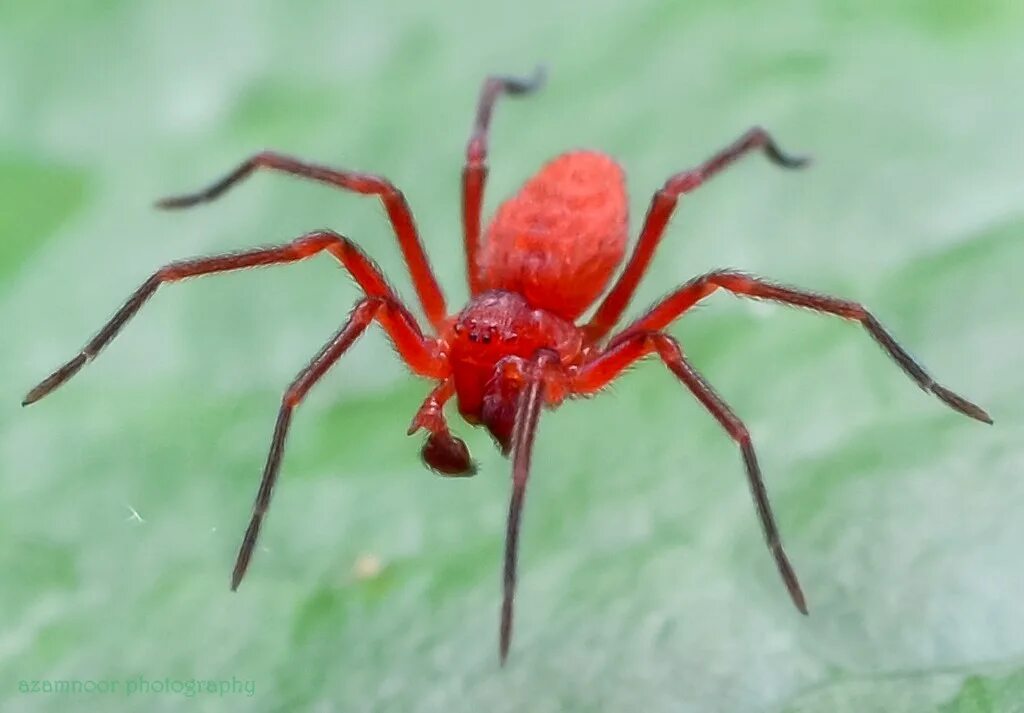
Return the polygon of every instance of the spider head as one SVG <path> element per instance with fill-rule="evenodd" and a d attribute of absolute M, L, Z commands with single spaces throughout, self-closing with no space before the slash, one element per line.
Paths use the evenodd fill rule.
<path fill-rule="evenodd" d="M 509 455 L 521 385 L 523 364 L 543 349 L 551 350 L 561 355 L 573 355 L 581 349 L 581 333 L 574 325 L 553 314 L 531 306 L 520 294 L 504 291 L 489 291 L 476 296 L 455 319 L 444 339 L 457 393 L 460 412 L 469 423 L 486 427 L 503 454 Z"/>
<path fill-rule="evenodd" d="M 502 357 L 529 348 L 528 340 L 522 337 L 535 331 L 534 325 L 535 317 L 534 312 L 519 295 L 511 293 L 491 292 L 478 296 L 466 307 L 453 324 L 450 337 L 451 357 L 456 361 L 490 369 Z"/>

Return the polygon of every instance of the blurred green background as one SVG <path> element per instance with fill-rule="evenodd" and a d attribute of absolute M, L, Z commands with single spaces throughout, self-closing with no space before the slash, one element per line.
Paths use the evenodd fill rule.
<path fill-rule="evenodd" d="M 1024 6 L 1017 0 L 701 2 L 414 4 L 5 0 L 0 6 L 0 489 L 0 707 L 4 710 L 515 711 L 1019 711 L 1024 709 L 1024 420 L 1020 411 L 1024 244 Z M 495 653 L 508 468 L 483 433 L 458 425 L 482 465 L 475 480 L 441 480 L 424 470 L 404 429 L 428 387 L 406 375 L 377 331 L 367 336 L 300 409 L 261 548 L 239 593 L 228 592 L 229 572 L 251 507 L 282 388 L 344 318 L 358 294 L 331 260 L 202 280 L 163 290 L 100 359 L 47 401 L 22 411 L 23 392 L 77 350 L 152 269 L 173 258 L 279 242 L 325 225 L 355 237 L 411 297 L 399 255 L 377 202 L 263 174 L 208 208 L 166 215 L 151 209 L 154 198 L 200 187 L 261 147 L 390 176 L 408 195 L 451 305 L 465 300 L 457 200 L 460 165 L 479 85 L 486 72 L 529 72 L 539 60 L 550 65 L 550 83 L 539 96 L 499 106 L 492 138 L 488 212 L 548 157 L 584 145 L 613 152 L 629 170 L 634 231 L 652 193 L 670 173 L 692 165 L 759 122 L 789 150 L 815 156 L 812 171 L 786 174 L 754 156 L 683 202 L 632 313 L 688 277 L 725 265 L 866 302 L 937 378 L 991 410 L 992 429 L 958 416 L 915 388 L 858 328 L 803 312 L 719 297 L 672 330 L 752 430 L 785 539 L 810 601 L 809 619 L 794 613 L 763 544 L 735 446 L 663 368 L 650 362 L 624 378 L 611 393 L 543 417 L 524 529 L 516 639 L 505 671 Z M 254 681 L 255 695 L 123 694 L 126 678 L 202 679 Z M 121 694 L 19 694 L 19 681 L 118 679 Z"/>

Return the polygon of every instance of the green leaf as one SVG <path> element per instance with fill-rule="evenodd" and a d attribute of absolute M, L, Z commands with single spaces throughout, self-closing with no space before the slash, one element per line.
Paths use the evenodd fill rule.
<path fill-rule="evenodd" d="M 1024 673 L 1017 672 L 1003 676 L 986 677 L 973 675 L 964 680 L 957 697 L 940 708 L 941 713 L 991 713 L 1001 711 L 1024 711 Z"/>
<path fill-rule="evenodd" d="M 42 159 L 6 157 L 0 155 L 0 188 L 3 194 L 3 203 L 0 207 L 0 237 L 0 278 L 8 278 L 32 258 L 83 205 L 87 180 L 82 171 L 55 165 Z"/>
<path fill-rule="evenodd" d="M 1020 161 L 1024 12 L 1020 0 L 864 2 L 492 4 L 105 2 L 0 2 L 0 367 L 0 710 L 238 710 L 816 712 L 1021 711 L 1024 704 L 1024 481 L 1023 477 L 1024 162 Z M 439 479 L 425 470 L 405 429 L 430 386 L 405 374 L 382 335 L 370 332 L 297 411 L 270 514 L 247 578 L 235 594 L 227 587 L 284 387 L 345 318 L 358 293 L 330 260 L 193 281 L 163 288 L 115 342 L 66 386 L 29 410 L 17 406 L 27 389 L 69 357 L 157 266 L 182 257 L 281 242 L 326 225 L 360 242 L 407 298 L 414 295 L 379 203 L 278 176 L 258 175 L 211 206 L 167 214 L 151 209 L 154 199 L 203 186 L 265 147 L 391 177 L 409 199 L 452 310 L 466 301 L 458 180 L 480 83 L 487 72 L 527 73 L 540 61 L 550 67 L 550 83 L 538 96 L 501 102 L 494 115 L 486 212 L 559 151 L 587 145 L 613 153 L 628 171 L 634 234 L 654 192 L 671 173 L 693 166 L 755 123 L 767 127 L 787 151 L 814 155 L 807 172 L 782 172 L 755 155 L 684 199 L 629 314 L 633 315 L 691 276 L 724 265 L 864 302 L 940 382 L 985 406 L 997 421 L 992 428 L 960 417 L 912 385 L 855 324 L 717 295 L 671 330 L 751 430 L 784 540 L 808 596 L 809 618 L 793 610 L 764 545 L 735 445 L 666 370 L 651 360 L 597 399 L 573 402 L 542 417 L 523 529 L 515 636 L 508 666 L 498 667 L 497 628 L 509 468 L 486 435 L 450 417 L 481 465 L 476 479 Z M 84 689 L 42 693 L 57 681 Z"/>

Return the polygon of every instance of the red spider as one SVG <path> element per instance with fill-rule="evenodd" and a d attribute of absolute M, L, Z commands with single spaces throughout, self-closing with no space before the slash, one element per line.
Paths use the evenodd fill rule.
<path fill-rule="evenodd" d="M 935 382 L 863 306 L 858 303 L 797 289 L 731 270 L 712 271 L 688 281 L 610 338 L 658 246 L 678 199 L 748 153 L 759 148 L 775 165 L 799 169 L 807 160 L 785 155 L 762 128 L 754 128 L 698 167 L 672 175 L 654 195 L 636 245 L 620 276 L 585 325 L 575 323 L 602 293 L 624 255 L 627 239 L 627 201 L 623 171 L 613 159 L 596 151 L 578 150 L 555 157 L 498 209 L 481 242 L 481 214 L 489 125 L 499 95 L 525 95 L 539 88 L 545 79 L 540 69 L 530 78 L 490 77 L 483 83 L 462 177 L 462 211 L 470 302 L 452 317 L 426 256 L 404 195 L 384 177 L 310 164 L 272 152 L 259 153 L 203 192 L 159 201 L 162 208 L 182 208 L 210 201 L 258 169 L 270 169 L 382 199 L 433 334 L 427 335 L 372 261 L 350 240 L 330 230 L 314 231 L 281 246 L 178 261 L 162 267 L 146 280 L 80 353 L 29 392 L 23 403 L 31 404 L 60 386 L 100 352 L 162 284 L 218 272 L 299 261 L 327 251 L 340 261 L 365 293 L 343 325 L 285 391 L 252 515 L 233 572 L 231 587 L 236 590 L 246 571 L 276 482 L 292 413 L 315 384 L 375 319 L 384 328 L 404 362 L 417 375 L 438 382 L 414 417 L 408 433 L 427 430 L 422 456 L 427 466 L 445 476 L 472 476 L 476 470 L 464 442 L 449 432 L 442 408 L 455 395 L 461 416 L 469 423 L 486 427 L 504 455 L 512 454 L 512 487 L 507 526 L 499 652 L 503 663 L 510 645 L 519 526 L 535 433 L 542 407 L 555 408 L 567 398 L 596 394 L 637 361 L 655 352 L 738 444 L 766 541 L 795 606 L 806 615 L 805 598 L 781 543 L 749 433 L 742 422 L 685 357 L 677 341 L 662 330 L 719 287 L 736 295 L 802 307 L 860 322 L 895 362 L 923 389 L 932 393 L 956 411 L 983 422 L 993 422 L 984 410 Z"/>

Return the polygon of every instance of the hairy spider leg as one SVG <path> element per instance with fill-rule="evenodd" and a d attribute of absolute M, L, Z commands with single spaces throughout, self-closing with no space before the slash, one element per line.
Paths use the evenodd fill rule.
<path fill-rule="evenodd" d="M 388 315 L 381 320 L 403 359 L 416 374 L 432 378 L 446 377 L 444 362 L 437 357 L 434 341 L 424 337 L 412 314 L 403 306 L 373 262 L 351 240 L 331 231 L 316 231 L 300 237 L 285 245 L 171 262 L 159 269 L 136 290 L 115 314 L 83 348 L 79 353 L 32 389 L 24 399 L 23 405 L 34 403 L 62 385 L 98 354 L 120 331 L 162 284 L 177 282 L 187 278 L 248 268 L 289 263 L 305 259 L 324 251 L 330 252 L 350 273 L 368 297 L 380 298 L 389 304 Z"/>
<path fill-rule="evenodd" d="M 309 163 L 274 152 L 264 151 L 249 158 L 230 173 L 206 189 L 190 194 L 162 199 L 156 203 L 158 207 L 168 209 L 185 208 L 213 200 L 258 169 L 267 169 L 324 183 L 343 190 L 365 195 L 377 195 L 381 200 L 392 226 L 421 304 L 430 324 L 439 332 L 447 316 L 446 302 L 423 247 L 410 207 L 402 192 L 387 179 L 373 174 L 337 169 Z"/>
<path fill-rule="evenodd" d="M 444 361 L 437 354 L 435 342 L 424 337 L 412 314 L 399 301 L 376 266 L 353 242 L 331 231 L 318 231 L 300 237 L 285 245 L 173 262 L 159 269 L 137 289 L 118 311 L 75 357 L 30 391 L 22 404 L 33 403 L 60 386 L 103 349 L 156 291 L 161 284 L 209 274 L 299 261 L 326 250 L 336 257 L 351 274 L 366 294 L 345 325 L 298 376 L 285 393 L 250 523 L 243 540 L 232 578 L 232 590 L 237 587 L 247 568 L 276 479 L 292 411 L 302 400 L 309 389 L 349 347 L 375 317 L 391 338 L 400 356 L 413 372 L 425 377 L 440 378 L 446 376 Z"/>
<path fill-rule="evenodd" d="M 533 360 L 523 365 L 522 360 L 509 361 L 507 365 L 521 370 L 522 385 L 518 402 L 511 442 L 512 460 L 512 486 L 507 525 L 503 577 L 503 598 L 500 621 L 499 652 L 501 664 L 506 661 L 511 641 L 520 525 L 526 488 L 529 477 L 533 446 L 543 401 L 545 383 L 551 370 L 560 370 L 558 354 L 549 350 L 541 350 Z"/>
<path fill-rule="evenodd" d="M 777 569 L 796 608 L 806 616 L 808 612 L 805 598 L 794 570 L 786 554 L 772 510 L 750 435 L 743 422 L 683 355 L 675 339 L 661 332 L 632 332 L 616 340 L 590 361 L 579 368 L 571 383 L 572 392 L 581 395 L 593 394 L 604 388 L 637 361 L 655 351 L 665 364 L 719 423 L 740 448 L 745 467 L 747 478 L 767 545 L 774 558 Z"/>
<path fill-rule="evenodd" d="M 753 150 L 760 149 L 772 163 L 784 168 L 795 169 L 807 165 L 809 158 L 790 156 L 779 149 L 773 138 L 761 127 L 753 127 L 732 144 L 714 155 L 698 167 L 672 175 L 655 194 L 651 202 L 636 245 L 621 275 L 594 313 L 584 330 L 590 342 L 599 341 L 617 324 L 647 269 L 660 242 L 667 224 L 675 210 L 679 197 L 696 189 L 709 179 Z"/>
<path fill-rule="evenodd" d="M 858 303 L 777 284 L 761 278 L 734 271 L 722 270 L 699 276 L 667 296 L 613 339 L 612 344 L 631 334 L 662 330 L 698 302 L 720 287 L 738 296 L 767 300 L 829 314 L 861 323 L 872 337 L 882 348 L 920 388 L 933 394 L 953 410 L 990 425 L 993 421 L 985 410 L 936 382 L 924 368 L 912 357 L 865 307 Z"/>
<path fill-rule="evenodd" d="M 358 302 L 346 323 L 296 377 L 284 394 L 274 430 L 270 449 L 252 511 L 251 519 L 244 535 L 232 574 L 231 589 L 236 590 L 244 576 L 249 565 L 280 469 L 286 439 L 294 409 L 302 402 L 310 389 L 342 356 L 376 318 L 392 336 L 403 360 L 409 362 L 408 349 L 415 344 L 401 342 L 394 337 L 394 325 L 405 323 L 407 329 L 415 329 L 408 312 L 390 297 L 367 297 Z M 416 358 L 423 355 L 412 355 Z"/>
<path fill-rule="evenodd" d="M 543 87 L 546 76 L 545 68 L 539 65 L 531 77 L 491 76 L 485 79 L 481 89 L 473 128 L 466 150 L 466 161 L 462 174 L 462 210 L 467 276 L 471 296 L 475 296 L 483 290 L 477 268 L 477 256 L 480 240 L 483 194 L 488 168 L 486 164 L 490 123 L 495 103 L 500 95 L 520 96 L 529 94 Z"/>

